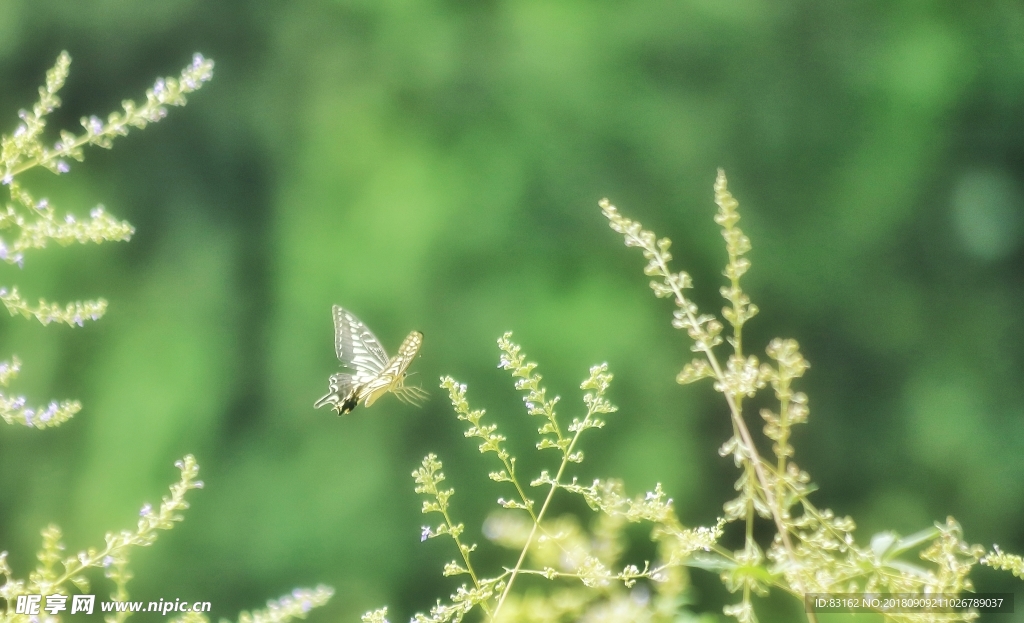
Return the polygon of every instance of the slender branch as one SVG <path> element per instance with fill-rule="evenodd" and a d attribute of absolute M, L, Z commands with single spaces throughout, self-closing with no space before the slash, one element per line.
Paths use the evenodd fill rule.
<path fill-rule="evenodd" d="M 762 460 L 754 444 L 753 439 L 741 415 L 740 407 L 732 394 L 727 391 L 722 391 L 730 408 L 732 420 L 738 431 L 744 444 L 748 449 L 748 457 L 753 465 L 758 479 L 761 485 L 779 533 L 787 550 L 795 561 L 792 545 L 778 509 L 768 480 L 761 466 Z M 666 279 L 666 283 L 672 288 L 676 304 L 686 315 L 692 326 L 697 326 L 697 320 L 689 309 L 686 299 L 678 283 L 673 279 Z M 725 382 L 725 376 L 714 352 L 710 345 L 706 345 L 701 348 L 718 381 Z M 658 267 L 666 277 L 671 274 L 661 254 L 654 249 L 650 249 Z M 634 237 L 642 245 L 642 241 Z"/>
<path fill-rule="evenodd" d="M 559 487 L 561 478 L 569 462 L 574 448 L 581 434 L 586 428 L 595 411 L 593 406 L 589 406 L 585 419 L 577 429 L 569 445 L 563 452 L 563 458 L 560 466 L 550 485 L 550 489 L 536 517 L 532 528 L 515 566 L 512 570 L 511 575 L 499 599 L 491 619 L 495 619 L 500 611 L 522 566 L 528 551 L 535 537 L 543 518 L 555 492 Z"/>
<path fill-rule="evenodd" d="M 454 525 L 447 511 L 446 505 L 440 509 L 449 532 L 455 542 L 466 565 L 466 569 L 472 579 L 475 588 L 480 589 L 481 585 L 470 561 L 469 552 L 471 551 L 469 547 L 463 545 L 459 537 L 461 530 Z M 481 606 L 489 616 L 491 614 L 490 609 L 486 601 L 482 601 Z"/>

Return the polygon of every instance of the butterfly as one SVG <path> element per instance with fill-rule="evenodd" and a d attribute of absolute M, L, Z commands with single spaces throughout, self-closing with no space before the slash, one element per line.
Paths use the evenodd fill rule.
<path fill-rule="evenodd" d="M 329 380 L 329 392 L 314 404 L 315 409 L 329 404 L 341 415 L 349 413 L 361 402 L 368 408 L 379 398 L 389 392 L 394 393 L 401 401 L 416 405 L 426 398 L 427 394 L 422 388 L 404 385 L 406 370 L 417 354 L 422 344 L 423 334 L 417 331 L 411 331 L 400 346 L 394 359 L 389 357 L 374 334 L 357 318 L 350 312 L 335 304 L 332 309 L 334 321 L 336 354 L 342 365 L 351 371 L 332 375 Z"/>

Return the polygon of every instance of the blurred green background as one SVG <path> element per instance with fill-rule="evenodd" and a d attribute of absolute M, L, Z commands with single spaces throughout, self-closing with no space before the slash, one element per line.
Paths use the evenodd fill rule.
<path fill-rule="evenodd" d="M 75 60 L 51 127 L 76 128 L 81 115 L 104 115 L 202 53 L 216 61 L 214 80 L 162 122 L 99 150 L 59 179 L 42 171 L 23 179 L 38 195 L 80 215 L 99 202 L 138 228 L 131 243 L 30 253 L 24 270 L 0 265 L 0 282 L 56 301 L 105 296 L 111 307 L 103 321 L 78 330 L 0 319 L 0 357 L 21 356 L 25 368 L 14 389 L 39 401 L 79 397 L 86 407 L 55 432 L 6 427 L 0 433 L 0 541 L 20 577 L 33 567 L 41 528 L 53 520 L 64 528 L 70 550 L 101 544 L 103 531 L 132 526 L 143 502 L 156 502 L 176 476 L 173 461 L 194 452 L 207 487 L 194 493 L 185 522 L 134 557 L 133 598 L 211 600 L 214 618 L 255 607 L 300 585 L 331 584 L 338 594 L 314 620 L 347 621 L 386 603 L 398 622 L 453 590 L 439 570 L 455 551 L 441 539 L 420 544 L 422 518 L 409 474 L 427 451 L 440 454 L 472 540 L 501 490 L 485 479 L 493 464 L 465 439 L 435 379 L 447 373 L 469 384 L 469 401 L 499 419 L 530 474 L 544 466 L 533 457 L 534 430 L 498 361 L 494 339 L 512 329 L 570 418 L 580 410 L 578 385 L 590 365 L 606 360 L 616 376 L 611 397 L 621 411 L 586 442 L 581 478 L 619 476 L 636 493 L 662 482 L 687 523 L 713 524 L 737 474 L 715 451 L 730 431 L 723 401 L 707 386 L 678 387 L 673 378 L 688 356 L 686 337 L 669 326 L 671 306 L 649 294 L 639 254 L 609 230 L 596 205 L 606 195 L 625 213 L 675 241 L 676 268 L 692 271 L 703 309 L 718 310 L 724 247 L 712 218 L 714 170 L 725 167 L 754 247 L 747 288 L 762 311 L 746 331 L 748 349 L 759 354 L 772 336 L 796 337 L 812 366 L 802 387 L 810 396 L 811 422 L 796 434 L 797 460 L 822 488 L 814 500 L 857 519 L 863 539 L 884 528 L 907 534 L 954 514 L 972 542 L 1024 551 L 1024 249 L 1024 4 L 1011 0 L 967 3 L 708 0 L 679 2 L 386 0 L 263 2 L 1 0 L 0 10 L 0 124 L 9 134 L 61 49 Z M 414 378 L 432 393 L 422 410 L 388 398 L 345 419 L 311 408 L 335 370 L 330 305 L 343 304 L 367 322 L 390 351 L 414 327 L 427 336 Z M 695 572 L 698 609 L 719 613 L 724 596 L 716 578 Z M 1018 590 L 1020 585 L 985 569 L 976 574 L 979 590 Z M 765 620 L 796 620 L 793 604 L 780 603 Z M 500 560 L 484 545 L 483 565 L 495 570 Z"/>

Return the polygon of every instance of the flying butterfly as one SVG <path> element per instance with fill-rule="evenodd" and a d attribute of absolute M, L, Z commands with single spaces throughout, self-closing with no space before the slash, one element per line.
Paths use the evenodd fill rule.
<path fill-rule="evenodd" d="M 419 351 L 423 338 L 420 332 L 412 331 L 401 344 L 395 357 L 390 358 L 374 334 L 354 314 L 335 304 L 333 311 L 336 353 L 341 364 L 350 371 L 331 375 L 329 382 L 329 393 L 317 401 L 313 407 L 318 408 L 329 404 L 340 415 L 350 413 L 361 401 L 367 408 L 384 394 L 391 392 L 404 402 L 417 405 L 427 397 L 427 393 L 419 387 L 404 385 L 407 369 Z"/>

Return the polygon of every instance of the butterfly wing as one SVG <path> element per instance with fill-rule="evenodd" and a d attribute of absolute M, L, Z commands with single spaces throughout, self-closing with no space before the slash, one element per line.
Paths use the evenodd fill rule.
<path fill-rule="evenodd" d="M 331 376 L 329 382 L 329 392 L 315 403 L 313 407 L 318 408 L 330 404 L 333 409 L 337 411 L 339 415 L 347 413 L 353 410 L 359 401 L 355 399 L 357 387 L 351 374 L 343 373 L 339 373 Z"/>
<path fill-rule="evenodd" d="M 384 394 L 390 391 L 395 392 L 400 398 L 405 399 L 410 397 L 410 389 L 404 386 L 405 371 L 415 358 L 422 344 L 423 336 L 419 331 L 413 331 L 405 339 L 400 346 L 396 355 L 378 375 L 358 391 L 358 399 L 364 401 L 367 407 Z M 414 390 L 411 394 L 415 396 L 416 392 Z"/>
<path fill-rule="evenodd" d="M 336 304 L 332 310 L 335 329 L 335 343 L 337 356 L 342 365 L 351 371 L 332 375 L 329 382 L 329 392 L 313 405 L 318 408 L 328 404 L 341 415 L 352 411 L 359 402 L 362 388 L 379 376 L 381 372 L 388 364 L 389 358 L 376 337 L 355 315 Z"/>
<path fill-rule="evenodd" d="M 368 382 L 386 368 L 389 362 L 389 357 L 374 334 L 352 313 L 335 304 L 333 311 L 335 330 L 335 343 L 337 356 L 342 365 L 352 370 L 354 382 L 358 384 Z"/>

